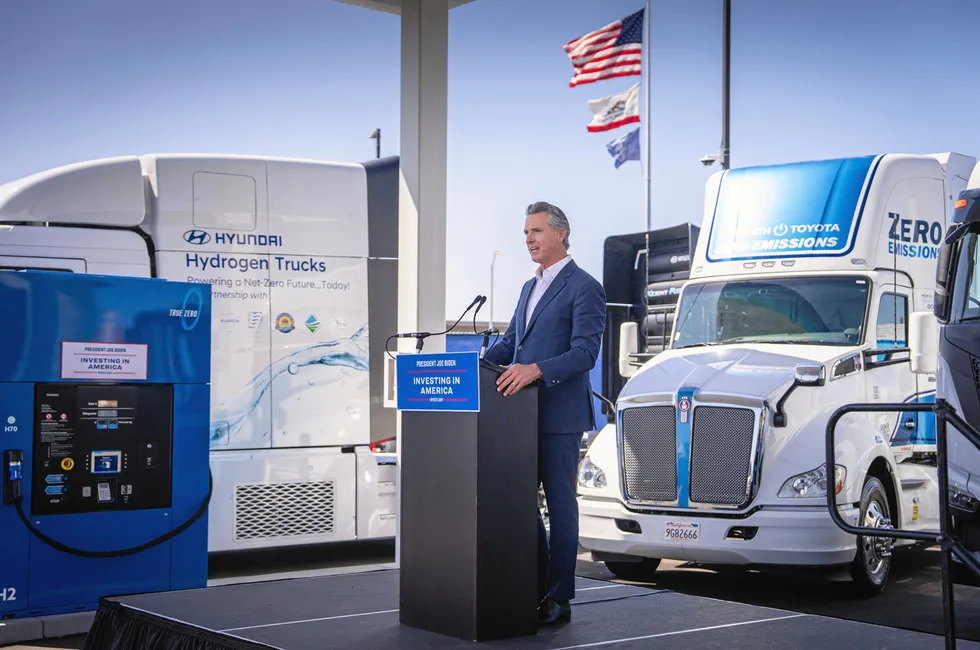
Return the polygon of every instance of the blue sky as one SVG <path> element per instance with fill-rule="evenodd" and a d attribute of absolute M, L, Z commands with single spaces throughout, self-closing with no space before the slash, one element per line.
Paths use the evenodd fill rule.
<path fill-rule="evenodd" d="M 61 164 L 98 157 L 159 152 L 220 152 L 360 161 L 374 157 L 373 129 L 383 129 L 382 154 L 399 152 L 399 17 L 325 0 L 175 0 L 165 3 L 100 0 L 80 2 L 5 0 L 0 7 L 0 183 Z M 637 162 L 615 169 L 604 145 L 632 127 L 601 134 L 587 134 L 588 100 L 626 89 L 639 76 L 568 88 L 571 68 L 561 44 L 642 8 L 643 0 L 477 0 L 450 13 L 448 261 L 465 270 L 447 277 L 447 316 L 455 317 L 477 293 L 488 293 L 491 252 L 501 250 L 496 266 L 495 320 L 509 319 L 521 283 L 534 271 L 523 245 L 524 207 L 539 198 L 561 205 L 572 222 L 572 255 L 601 280 L 603 238 L 645 228 L 643 171 Z M 827 0 L 817 3 L 776 0 L 734 0 L 732 23 L 731 156 L 732 167 L 885 152 L 929 153 L 949 150 L 980 157 L 980 131 L 975 126 L 980 87 L 972 78 L 974 25 L 980 24 L 980 4 L 974 0 Z M 652 219 L 655 227 L 700 221 L 704 184 L 711 172 L 698 159 L 719 148 L 721 115 L 721 0 L 654 0 L 652 14 Z"/>

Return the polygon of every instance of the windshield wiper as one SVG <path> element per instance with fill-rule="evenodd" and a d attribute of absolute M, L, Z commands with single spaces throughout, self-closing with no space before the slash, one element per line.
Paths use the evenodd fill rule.
<path fill-rule="evenodd" d="M 676 347 L 670 348 L 676 350 L 695 347 L 708 346 L 713 346 L 720 345 L 723 343 L 715 341 L 717 342 L 700 342 L 692 343 Z"/>
<path fill-rule="evenodd" d="M 822 341 L 817 341 L 793 339 L 751 339 L 751 337 L 741 337 L 724 341 L 725 344 L 732 343 L 770 344 L 810 345 L 831 345 Z"/>

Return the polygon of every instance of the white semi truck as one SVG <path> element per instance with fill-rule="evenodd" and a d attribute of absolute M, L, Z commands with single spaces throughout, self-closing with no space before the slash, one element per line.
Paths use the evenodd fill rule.
<path fill-rule="evenodd" d="M 668 349 L 647 360 L 631 362 L 637 338 L 635 321 L 622 324 L 620 371 L 629 378 L 618 396 L 616 418 L 594 438 L 579 469 L 580 544 L 613 572 L 628 579 L 649 580 L 662 559 L 724 564 L 847 567 L 859 591 L 872 595 L 884 589 L 890 569 L 892 541 L 884 538 L 856 538 L 836 528 L 827 510 L 825 489 L 834 490 L 844 520 L 868 526 L 934 530 L 938 524 L 934 421 L 922 414 L 879 413 L 847 415 L 837 427 L 836 466 L 825 468 L 825 430 L 836 407 L 855 402 L 904 402 L 935 399 L 935 377 L 912 372 L 907 346 L 909 313 L 931 309 L 938 252 L 956 200 L 977 160 L 951 153 L 932 155 L 883 155 L 727 170 L 713 175 L 707 183 L 703 219 L 689 278 L 679 295 Z"/>
<path fill-rule="evenodd" d="M 213 294 L 211 456 L 214 491 L 209 514 L 209 552 L 216 552 L 395 537 L 395 467 L 371 446 L 395 436 L 395 413 L 383 405 L 385 338 L 396 329 L 399 170 L 397 157 L 356 164 L 226 155 L 147 155 L 88 161 L 38 173 L 0 186 L 0 270 L 44 269 L 65 272 L 164 278 L 210 285 Z"/>

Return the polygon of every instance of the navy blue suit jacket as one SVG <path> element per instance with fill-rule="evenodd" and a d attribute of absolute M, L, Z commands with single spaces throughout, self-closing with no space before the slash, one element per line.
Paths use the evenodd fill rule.
<path fill-rule="evenodd" d="M 540 299 L 526 328 L 526 305 L 535 281 L 534 277 L 523 286 L 517 306 L 506 333 L 499 342 L 488 350 L 485 358 L 497 364 L 537 364 L 543 375 L 539 383 L 539 434 L 583 433 L 595 428 L 594 406 L 589 374 L 596 364 L 605 325 L 605 294 L 602 285 L 570 259 Z"/>

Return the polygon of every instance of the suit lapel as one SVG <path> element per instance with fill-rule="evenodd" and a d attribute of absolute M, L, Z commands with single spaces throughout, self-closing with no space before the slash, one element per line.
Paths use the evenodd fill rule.
<path fill-rule="evenodd" d="M 534 279 L 525 283 L 519 298 L 517 314 L 518 314 L 517 323 L 517 338 L 518 342 L 522 341 L 525 330 L 527 302 L 535 283 Z"/>
<path fill-rule="evenodd" d="M 568 264 L 564 267 L 562 271 L 552 282 L 537 304 L 531 318 L 520 338 L 522 342 L 535 323 L 538 317 L 559 292 L 563 289 L 567 282 L 567 278 L 576 269 L 574 260 L 569 260 Z"/>

